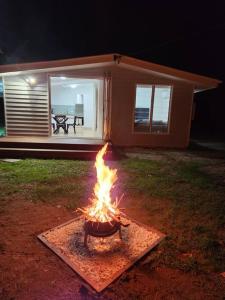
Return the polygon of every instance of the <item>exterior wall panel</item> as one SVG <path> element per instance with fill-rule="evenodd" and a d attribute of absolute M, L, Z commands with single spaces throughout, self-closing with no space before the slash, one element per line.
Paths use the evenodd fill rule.
<path fill-rule="evenodd" d="M 192 107 L 193 85 L 171 79 L 166 79 L 162 77 L 147 73 L 131 70 L 116 65 L 99 68 L 93 68 L 80 70 L 43 73 L 34 75 L 38 80 L 34 87 L 25 82 L 24 76 L 4 76 L 4 83 L 7 135 L 49 136 L 49 119 L 48 76 L 63 76 L 95 78 L 104 78 L 105 75 L 112 76 L 110 100 L 111 98 L 110 111 L 110 124 L 108 125 L 110 129 L 110 138 L 113 144 L 121 146 L 139 146 L 156 147 L 183 148 L 187 147 L 189 141 L 190 123 L 190 119 Z M 170 108 L 170 115 L 169 132 L 160 134 L 154 133 L 138 133 L 133 132 L 134 107 L 136 87 L 137 84 L 154 84 L 171 85 L 173 90 Z"/>
<path fill-rule="evenodd" d="M 49 109 L 48 92 L 47 75 L 45 74 L 40 75 L 33 75 L 38 82 L 32 85 L 27 83 L 24 76 L 10 76 L 4 77 L 4 95 L 6 118 L 6 125 L 7 135 L 10 136 L 20 135 L 23 136 L 49 136 Z"/>
<path fill-rule="evenodd" d="M 114 68 L 112 75 L 112 103 L 111 126 L 111 140 L 115 145 L 126 146 L 141 146 L 154 147 L 177 148 L 183 148 L 187 147 L 189 142 L 190 118 L 192 106 L 193 86 L 179 81 L 170 80 L 154 75 L 147 74 L 118 67 L 120 68 Z M 172 96 L 170 108 L 170 112 L 169 133 L 147 133 L 133 132 L 134 108 L 136 89 L 136 84 L 145 84 L 172 85 Z"/>

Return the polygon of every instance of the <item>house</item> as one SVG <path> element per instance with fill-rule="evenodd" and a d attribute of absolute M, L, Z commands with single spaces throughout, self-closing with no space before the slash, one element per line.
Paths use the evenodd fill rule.
<path fill-rule="evenodd" d="M 122 146 L 143 146 L 152 147 L 183 148 L 188 147 L 192 115 L 193 97 L 195 93 L 215 88 L 222 82 L 219 80 L 187 72 L 118 54 L 103 55 L 70 59 L 0 66 L 0 78 L 2 78 L 3 86 L 5 117 L 5 128 L 6 136 L 0 140 L 20 141 L 26 137 L 28 141 L 35 137 L 48 140 L 53 138 L 59 142 L 70 140 L 70 143 L 78 143 L 78 141 L 96 140 L 100 141 L 109 140 L 115 145 Z"/>

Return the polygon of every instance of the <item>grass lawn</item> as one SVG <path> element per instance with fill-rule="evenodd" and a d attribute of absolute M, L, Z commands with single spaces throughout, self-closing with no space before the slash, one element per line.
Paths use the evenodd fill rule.
<path fill-rule="evenodd" d="M 131 216 L 160 230 L 168 236 L 156 249 L 151 252 L 146 261 L 142 262 L 141 272 L 150 278 L 152 271 L 162 268 L 183 274 L 190 274 L 207 278 L 213 274 L 218 274 L 218 279 L 223 277 L 218 273 L 225 271 L 225 160 L 221 156 L 214 158 L 212 154 L 191 152 L 157 151 L 142 150 L 138 152 L 133 151 L 127 153 L 128 159 L 109 163 L 118 169 L 118 184 L 117 191 L 125 194 L 122 205 Z M 93 162 L 62 160 L 43 160 L 27 159 L 14 163 L 0 162 L 0 216 L 13 214 L 12 201 L 24 201 L 38 207 L 58 207 L 72 213 L 76 207 L 84 206 L 91 195 L 95 177 Z M 115 284 L 111 291 L 105 293 L 103 299 L 117 299 L 119 286 Z M 202 299 L 206 299 L 210 292 L 209 279 L 204 279 L 202 289 L 206 288 L 206 295 Z M 139 299 L 140 290 L 134 289 L 129 299 Z M 7 243 L 1 241 L 0 250 L 3 254 L 7 252 Z M 223 300 L 222 293 L 218 287 L 218 293 L 214 290 L 216 297 Z M 132 280 L 138 281 L 136 271 L 131 271 L 134 277 Z M 125 291 L 121 295 L 121 299 L 126 299 Z M 126 279 L 119 284 L 127 284 Z M 7 221 L 4 225 L 7 231 Z M 8 292 L 10 296 L 10 286 Z M 162 285 L 159 289 L 163 289 Z"/>
<path fill-rule="evenodd" d="M 165 241 L 160 245 L 155 264 L 163 264 L 186 271 L 190 271 L 221 272 L 225 270 L 225 246 L 224 242 L 225 206 L 224 198 L 225 194 L 225 173 L 223 178 L 209 172 L 211 166 L 215 169 L 215 162 L 220 167 L 221 162 L 202 160 L 180 160 L 173 156 L 169 155 L 159 161 L 132 158 L 122 162 L 122 166 L 129 175 L 126 185 L 126 189 L 132 194 L 134 199 L 142 199 L 138 204 L 132 202 L 144 209 L 149 216 L 149 223 L 153 223 L 159 229 L 167 234 Z M 223 166 L 225 171 L 225 163 Z"/>
<path fill-rule="evenodd" d="M 40 201 L 45 202 L 52 203 L 62 196 L 70 197 L 71 201 L 67 204 L 72 208 L 76 208 L 85 191 L 86 186 L 85 183 L 88 176 L 88 171 L 93 168 L 93 163 L 82 161 L 54 160 L 44 160 L 27 159 L 12 163 L 0 162 L 0 194 L 1 199 L 14 198 L 21 198 L 36 202 Z"/>

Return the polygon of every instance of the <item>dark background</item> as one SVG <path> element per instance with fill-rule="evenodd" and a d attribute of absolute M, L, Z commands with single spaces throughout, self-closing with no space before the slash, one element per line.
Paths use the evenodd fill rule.
<path fill-rule="evenodd" d="M 110 53 L 114 52 L 132 56 L 153 62 L 220 79 L 225 81 L 225 1 L 189 1 L 145 0 L 134 1 L 130 0 L 112 1 L 108 0 L 76 1 L 39 0 L 35 1 L 0 0 L 0 64 L 67 58 Z M 195 96 L 196 105 L 196 114 L 192 126 L 192 137 L 215 139 L 225 139 L 225 85 L 221 84 L 218 89 L 200 93 Z"/>

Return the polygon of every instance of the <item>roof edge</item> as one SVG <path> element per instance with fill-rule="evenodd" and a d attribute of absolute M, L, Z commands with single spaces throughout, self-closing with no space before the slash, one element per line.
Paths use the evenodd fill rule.
<path fill-rule="evenodd" d="M 41 70 L 68 67 L 84 65 L 90 65 L 108 63 L 123 64 L 129 65 L 131 68 L 143 70 L 157 74 L 163 74 L 169 77 L 188 82 L 194 85 L 194 89 L 199 90 L 203 90 L 215 88 L 223 81 L 217 79 L 189 72 L 166 66 L 157 64 L 150 62 L 131 57 L 117 53 L 110 53 L 101 55 L 73 58 L 57 60 L 43 61 L 27 63 L 12 64 L 4 65 L 0 65 L 0 76 L 4 76 L 4 74 L 8 73 L 32 71 L 33 70 Z"/>
<path fill-rule="evenodd" d="M 201 75 L 194 73 L 189 72 L 162 65 L 157 64 L 141 60 L 127 56 L 120 56 L 119 61 L 119 63 L 123 63 L 126 64 L 143 69 L 150 70 L 154 71 L 155 73 L 162 74 L 162 73 L 172 77 L 179 78 L 185 81 L 190 82 L 194 84 L 197 84 L 196 88 L 201 88 L 201 91 L 202 90 L 219 87 L 217 86 L 222 83 L 222 81 L 217 79 Z"/>
<path fill-rule="evenodd" d="M 46 69 L 58 67 L 65 67 L 73 65 L 91 64 L 109 62 L 111 62 L 115 59 L 113 58 L 119 54 L 102 54 L 104 55 L 89 56 L 74 58 L 63 59 L 55 60 L 44 61 L 32 62 L 24 63 L 10 64 L 6 64 L 0 65 L 0 74 L 8 73 L 12 72 L 33 70 L 40 69 Z"/>

